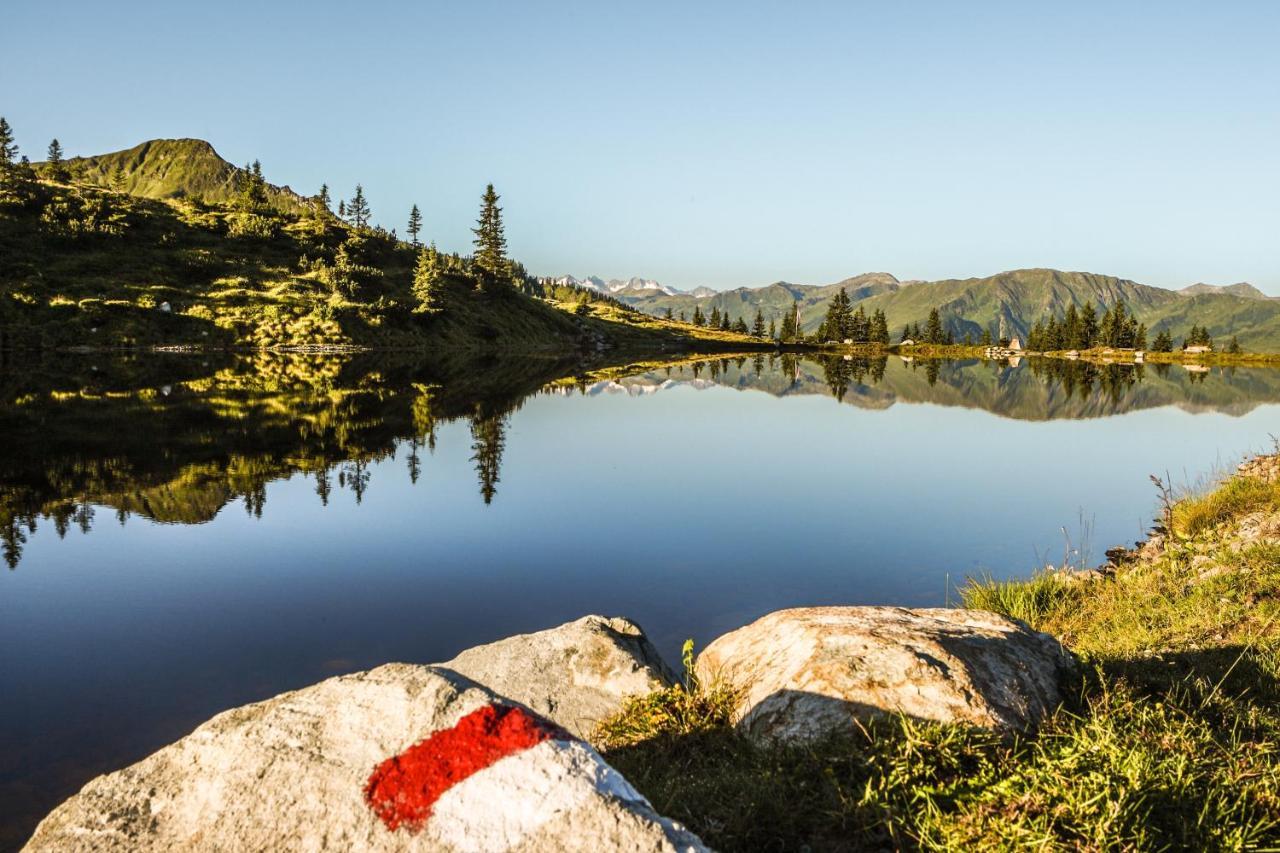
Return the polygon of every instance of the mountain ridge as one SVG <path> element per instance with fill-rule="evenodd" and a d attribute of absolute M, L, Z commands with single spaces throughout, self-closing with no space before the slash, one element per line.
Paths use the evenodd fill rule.
<path fill-rule="evenodd" d="M 75 180 L 103 187 L 113 187 L 119 182 L 118 189 L 131 195 L 158 200 L 186 198 L 225 204 L 234 202 L 238 194 L 237 176 L 245 170 L 222 158 L 210 142 L 196 138 L 162 138 L 148 140 L 130 148 L 103 154 L 68 158 L 64 164 Z M 307 212 L 314 206 L 312 198 L 303 196 L 287 186 L 266 183 L 267 204 L 280 212 L 297 214 Z M 48 163 L 36 163 L 36 169 L 48 170 Z"/>

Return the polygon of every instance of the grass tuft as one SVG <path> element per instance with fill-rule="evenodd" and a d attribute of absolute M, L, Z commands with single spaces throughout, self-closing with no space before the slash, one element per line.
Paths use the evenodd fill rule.
<path fill-rule="evenodd" d="M 1049 615 L 1065 605 L 1074 597 L 1072 585 L 1060 575 L 1046 570 L 1027 579 L 1004 581 L 997 581 L 988 574 L 977 578 L 970 578 L 959 591 L 963 603 L 966 608 L 993 612 L 1025 623 L 1038 631 Z"/>

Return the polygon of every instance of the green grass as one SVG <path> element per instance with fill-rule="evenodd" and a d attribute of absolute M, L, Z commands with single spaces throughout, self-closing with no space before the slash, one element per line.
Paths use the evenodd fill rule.
<path fill-rule="evenodd" d="M 1210 493 L 1203 496 L 1182 501 L 1175 508 L 1173 514 L 1174 529 L 1181 536 L 1195 536 L 1212 527 L 1236 517 L 1259 511 L 1274 511 L 1280 507 L 1280 483 L 1265 483 L 1255 478 L 1235 477 Z"/>
<path fill-rule="evenodd" d="M 1185 499 L 1173 509 L 1185 535 L 1170 538 L 1162 550 L 1128 558 L 1112 573 L 1072 577 L 1046 572 L 1015 581 L 972 580 L 960 591 L 965 606 L 997 612 L 1058 636 L 1083 662 L 1077 682 L 1065 686 L 1069 700 L 1034 733 L 1010 739 L 963 727 L 890 718 L 804 746 L 753 743 L 733 728 L 729 702 L 716 686 L 675 688 L 634 700 L 595 734 L 606 758 L 665 814 L 682 821 L 719 850 L 846 850 L 873 849 L 984 850 L 1240 850 L 1280 848 L 1280 507 L 1275 486 L 1237 475 L 1206 495 Z"/>
<path fill-rule="evenodd" d="M 995 612 L 1026 623 L 1034 628 L 1039 628 L 1047 617 L 1073 598 L 1072 587 L 1057 573 L 1046 570 L 1026 579 L 998 581 L 987 575 L 970 580 L 960 591 L 964 607 Z"/>

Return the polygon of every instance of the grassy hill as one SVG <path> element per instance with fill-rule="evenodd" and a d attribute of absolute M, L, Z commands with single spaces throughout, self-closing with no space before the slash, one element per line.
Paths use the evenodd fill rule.
<path fill-rule="evenodd" d="M 210 204 L 233 204 L 237 198 L 236 175 L 242 170 L 222 158 L 208 141 L 196 139 L 158 139 L 148 141 L 126 150 L 99 155 L 69 159 L 65 162 L 74 181 L 104 187 L 110 187 L 129 194 L 150 199 L 194 199 Z M 306 213 L 313 208 L 315 200 L 299 195 L 288 187 L 267 186 L 268 203 L 274 210 L 296 214 Z M 47 163 L 35 164 L 42 173 L 48 173 Z"/>
<path fill-rule="evenodd" d="M 1122 301 L 1148 327 L 1150 337 L 1165 329 L 1180 341 L 1194 325 L 1205 326 L 1216 340 L 1224 341 L 1235 335 L 1247 351 L 1280 352 L 1280 300 L 1269 299 L 1248 285 L 1223 288 L 1195 287 L 1176 292 L 1106 275 L 1046 269 L 1022 269 L 981 278 L 905 283 L 881 272 L 822 287 L 777 284 L 755 289 L 743 288 L 700 299 L 684 295 L 673 297 L 658 295 L 623 299 L 644 311 L 658 315 L 668 307 L 691 314 L 696 305 L 706 314 L 713 305 L 749 320 L 759 305 L 767 317 L 781 317 L 793 298 L 801 300 L 802 328 L 813 333 L 822 321 L 829 299 L 844 285 L 854 302 L 870 313 L 877 309 L 885 310 L 895 340 L 904 325 L 925 324 L 932 309 L 938 308 L 945 327 L 961 340 L 967 334 L 977 340 L 985 328 L 995 336 L 1025 336 L 1033 324 L 1053 313 L 1061 318 L 1069 305 L 1091 302 L 1101 311 Z"/>
<path fill-rule="evenodd" d="M 558 352 L 627 348 L 672 350 L 764 346 L 764 341 L 659 320 L 592 293 L 547 294 L 515 263 L 509 280 L 480 291 L 471 259 L 446 254 L 438 311 L 422 312 L 411 288 L 418 251 L 379 228 L 353 228 L 315 204 L 293 208 L 289 190 L 267 185 L 267 202 L 253 209 L 210 200 L 226 193 L 235 171 L 204 142 L 149 142 L 128 152 L 74 161 L 69 182 L 40 179 L 17 168 L 0 178 L 0 346 L 33 348 L 166 346 L 270 348 L 414 348 Z M 135 165 L 122 183 L 114 165 L 122 157 Z M 111 187 L 98 185 L 105 174 Z"/>

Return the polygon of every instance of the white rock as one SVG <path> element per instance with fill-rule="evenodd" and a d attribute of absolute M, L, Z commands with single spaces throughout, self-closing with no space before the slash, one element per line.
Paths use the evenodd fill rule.
<path fill-rule="evenodd" d="M 627 696 L 643 695 L 670 685 L 674 677 L 640 627 L 626 619 L 590 615 L 552 629 L 512 637 L 467 650 L 440 666 L 454 671 L 536 711 L 579 737 L 589 738 L 596 723 L 619 712 Z"/>
<path fill-rule="evenodd" d="M 852 727 L 853 721 L 896 712 L 920 719 L 1015 730 L 1032 726 L 1060 703 L 1059 680 L 1072 664 L 1070 657 L 1055 639 L 992 613 L 957 609 L 912 610 L 886 607 L 814 607 L 778 611 L 715 640 L 699 656 L 696 669 L 704 683 L 719 678 L 742 693 L 735 713 L 741 729 L 754 737 L 801 740 Z"/>
<path fill-rule="evenodd" d="M 646 801 L 588 745 L 453 673 L 432 667 L 392 664 L 363 673 L 340 677 L 220 714 L 183 739 L 124 770 L 95 779 L 43 820 L 26 849 L 33 851 L 288 850 L 437 850 L 441 851 L 704 850 L 699 839 L 655 813 Z M 479 752 L 490 756 L 471 772 L 460 773 L 416 819 L 396 824 L 385 817 L 413 801 L 411 797 L 390 798 L 385 787 L 366 789 L 375 771 L 407 774 L 419 783 L 431 773 L 414 775 L 413 767 L 457 767 Z M 494 733 L 494 717 L 531 726 L 540 739 L 509 748 Z"/>

